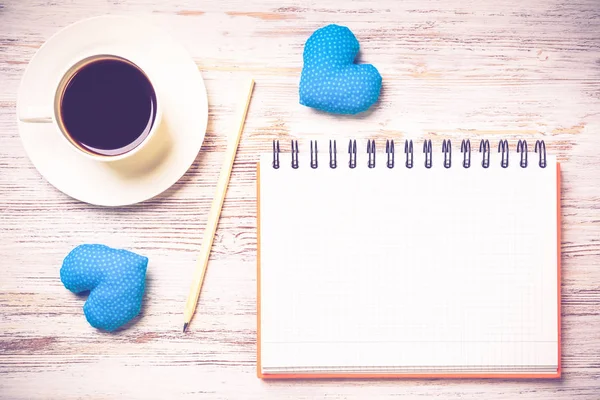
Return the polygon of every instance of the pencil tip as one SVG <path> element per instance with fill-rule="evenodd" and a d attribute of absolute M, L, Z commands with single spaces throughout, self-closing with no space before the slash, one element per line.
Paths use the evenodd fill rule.
<path fill-rule="evenodd" d="M 186 332 L 188 325 L 188 323 L 184 323 L 183 330 L 183 332 Z"/>

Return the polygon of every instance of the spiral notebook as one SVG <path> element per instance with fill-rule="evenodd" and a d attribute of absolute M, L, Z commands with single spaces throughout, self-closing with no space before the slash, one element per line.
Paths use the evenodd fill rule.
<path fill-rule="evenodd" d="M 431 142 L 343 142 L 339 140 L 288 144 L 273 142 L 273 152 L 261 156 L 258 168 L 258 374 L 260 378 L 402 377 L 557 378 L 560 374 L 560 168 L 555 157 L 547 154 L 542 140 L 528 148 L 524 140 L 511 150 L 508 143 L 483 141 L 471 150 L 470 140 L 454 147 L 450 140 L 433 146 Z"/>

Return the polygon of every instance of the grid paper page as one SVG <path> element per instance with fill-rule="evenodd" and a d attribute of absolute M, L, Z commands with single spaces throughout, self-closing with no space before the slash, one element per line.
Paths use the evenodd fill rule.
<path fill-rule="evenodd" d="M 263 371 L 368 371 L 394 368 L 398 371 L 473 371 L 534 370 L 555 371 L 558 363 L 557 294 L 557 238 L 556 159 L 549 156 L 546 169 L 533 162 L 523 170 L 514 157 L 506 170 L 500 167 L 499 155 L 493 153 L 489 169 L 483 169 L 475 159 L 468 170 L 457 162 L 448 170 L 441 165 L 442 156 L 434 153 L 432 169 L 423 168 L 422 155 L 415 154 L 415 168 L 406 169 L 398 156 L 396 168 L 386 169 L 383 155 L 378 155 L 376 169 L 366 168 L 366 154 L 358 154 L 358 167 L 350 170 L 341 155 L 338 169 L 330 169 L 325 161 L 316 169 L 310 169 L 308 154 L 300 154 L 300 169 L 290 168 L 290 154 L 281 154 L 281 169 L 272 169 L 272 154 L 262 156 L 260 166 L 261 292 L 261 356 Z"/>

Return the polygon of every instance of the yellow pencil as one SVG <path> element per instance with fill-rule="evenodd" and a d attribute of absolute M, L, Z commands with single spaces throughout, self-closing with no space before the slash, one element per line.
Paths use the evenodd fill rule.
<path fill-rule="evenodd" d="M 243 129 L 254 86 L 254 80 L 250 79 L 247 95 L 246 99 L 239 122 L 238 131 L 231 135 L 228 140 L 225 158 L 220 173 L 217 184 L 216 191 L 210 210 L 206 227 L 201 245 L 200 253 L 197 260 L 193 280 L 188 297 L 184 313 L 184 322 L 183 331 L 185 332 L 194 314 L 203 283 L 208 264 L 209 257 L 214 237 L 228 185 L 237 149 Z"/>

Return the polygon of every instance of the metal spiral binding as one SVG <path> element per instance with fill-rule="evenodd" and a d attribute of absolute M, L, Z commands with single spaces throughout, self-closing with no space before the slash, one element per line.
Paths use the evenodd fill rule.
<path fill-rule="evenodd" d="M 299 155 L 298 142 L 297 140 L 292 140 L 291 143 L 291 149 L 292 147 L 291 154 L 292 158 L 291 163 L 291 167 L 294 169 L 298 169 L 299 166 L 298 153 Z"/>
<path fill-rule="evenodd" d="M 526 140 L 518 140 L 516 152 L 520 155 L 519 164 L 521 168 L 529 167 L 528 152 L 528 145 Z M 469 138 L 461 141 L 460 151 L 463 155 L 462 165 L 465 169 L 471 167 L 471 144 Z M 501 155 L 500 166 L 508 169 L 510 150 L 508 140 L 500 140 L 498 144 L 498 151 Z M 442 141 L 443 167 L 449 169 L 452 165 L 452 145 L 451 140 L 447 139 Z M 482 155 L 481 164 L 483 168 L 490 168 L 490 140 L 480 140 L 479 151 Z M 395 145 L 394 140 L 386 140 L 385 150 L 387 157 L 385 165 L 390 169 L 395 168 Z M 424 166 L 428 169 L 432 168 L 433 149 L 432 140 L 423 140 Z M 404 147 L 405 159 L 405 167 L 411 169 L 414 165 L 413 140 L 405 140 Z M 547 165 L 546 146 L 544 140 L 536 140 L 535 151 L 539 156 L 539 166 L 544 169 Z M 372 169 L 376 168 L 376 140 L 367 140 L 368 168 Z M 315 169 L 319 168 L 318 157 L 318 140 L 310 140 L 310 168 Z M 353 169 L 357 167 L 357 140 L 349 140 L 348 152 L 349 156 L 349 168 Z M 329 167 L 333 169 L 337 168 L 337 140 L 329 140 Z M 298 140 L 291 140 L 291 166 L 294 170 L 299 168 L 299 149 Z M 281 168 L 280 157 L 280 140 L 273 140 L 272 147 L 273 155 L 272 168 L 277 169 Z"/>
<path fill-rule="evenodd" d="M 333 148 L 332 146 L 332 142 L 330 139 L 329 144 L 329 150 L 330 160 L 329 164 L 330 168 L 335 169 L 337 166 L 337 153 L 336 140 L 333 140 Z"/>
<path fill-rule="evenodd" d="M 376 164 L 376 150 L 375 141 L 370 139 L 367 143 L 368 164 L 368 168 L 374 168 Z"/>
<path fill-rule="evenodd" d="M 413 142 L 412 140 L 409 140 L 405 141 L 405 146 L 404 151 L 406 155 L 406 160 L 405 164 L 406 168 L 410 168 L 409 169 L 413 167 L 413 158 L 414 154 L 413 149 Z"/>
<path fill-rule="evenodd" d="M 461 147 L 461 153 L 463 153 L 463 162 L 462 164 L 464 168 L 469 168 L 471 163 L 471 149 L 470 140 L 468 139 L 466 140 L 462 140 Z"/>
<path fill-rule="evenodd" d="M 423 151 L 425 155 L 425 160 L 424 164 L 427 169 L 430 169 L 432 166 L 432 145 L 431 140 L 425 140 L 424 143 L 423 147 Z"/>
<path fill-rule="evenodd" d="M 517 146 L 517 153 L 521 154 L 520 162 L 519 164 L 522 168 L 526 168 L 528 165 L 528 152 L 527 141 L 525 140 L 519 140 Z"/>
<path fill-rule="evenodd" d="M 506 140 L 500 140 L 499 144 L 498 145 L 498 150 L 499 154 L 501 151 L 501 167 L 506 169 L 509 165 L 509 148 L 508 141 Z"/>
<path fill-rule="evenodd" d="M 356 168 L 356 163 L 357 151 L 356 140 L 350 140 L 349 143 L 348 154 L 349 152 L 349 168 L 353 169 Z"/>
<path fill-rule="evenodd" d="M 386 140 L 386 148 L 387 160 L 386 165 L 389 169 L 394 168 L 394 162 L 395 162 L 394 158 L 395 154 L 394 145 L 394 140 Z"/>
<path fill-rule="evenodd" d="M 274 169 L 279 169 L 280 165 L 279 155 L 280 153 L 280 149 L 279 140 L 273 140 L 273 161 L 272 165 Z"/>
<path fill-rule="evenodd" d="M 546 148 L 544 140 L 537 140 L 535 146 L 535 152 L 538 153 L 538 148 L 539 150 L 539 166 L 544 169 L 547 165 L 546 158 Z"/>
<path fill-rule="evenodd" d="M 488 140 L 481 140 L 479 148 L 479 152 L 481 153 L 483 152 L 482 162 L 482 166 L 483 168 L 487 168 L 489 167 L 490 159 L 490 145 Z"/>
<path fill-rule="evenodd" d="M 451 152 L 452 154 L 451 141 L 449 140 L 444 140 L 442 144 L 442 152 L 444 153 L 444 157 L 443 164 L 445 168 L 450 168 L 451 166 Z"/>
<path fill-rule="evenodd" d="M 315 139 L 314 144 L 314 152 L 313 149 L 313 140 L 311 140 L 310 143 L 310 155 L 311 159 L 310 164 L 311 168 L 314 169 L 318 168 L 318 153 L 317 142 Z"/>

